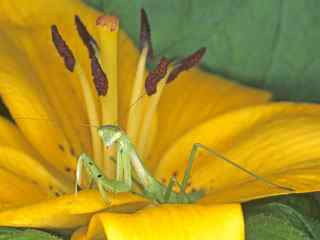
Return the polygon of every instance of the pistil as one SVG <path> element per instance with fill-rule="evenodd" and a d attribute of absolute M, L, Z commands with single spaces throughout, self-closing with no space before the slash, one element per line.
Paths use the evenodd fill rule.
<path fill-rule="evenodd" d="M 99 47 L 100 45 L 99 53 L 101 60 L 101 64 L 108 77 L 108 86 L 109 84 L 108 94 L 100 95 L 99 97 L 101 110 L 102 120 L 102 125 L 113 124 L 117 125 L 118 121 L 118 55 L 118 43 L 119 21 L 116 16 L 106 15 L 101 15 L 96 21 L 96 23 L 99 35 Z M 110 160 L 109 155 L 115 155 L 115 150 L 113 149 L 108 152 L 103 150 L 104 159 L 103 164 L 103 172 L 109 177 L 113 177 L 114 173 L 114 163 Z"/>
<path fill-rule="evenodd" d="M 100 97 L 102 112 L 102 124 L 117 124 L 118 120 L 118 89 L 117 85 L 118 73 L 118 42 L 119 22 L 117 17 L 104 15 L 98 18 L 96 24 L 98 29 L 100 40 L 100 52 L 99 50 L 102 65 L 103 69 L 107 73 L 109 85 L 108 94 L 101 96 Z"/>

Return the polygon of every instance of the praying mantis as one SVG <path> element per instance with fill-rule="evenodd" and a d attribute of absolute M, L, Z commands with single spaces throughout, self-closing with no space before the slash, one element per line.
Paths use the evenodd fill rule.
<path fill-rule="evenodd" d="M 137 177 L 137 182 L 143 187 L 143 191 L 141 194 L 145 197 L 153 200 L 158 203 L 191 203 L 196 201 L 203 196 L 204 192 L 200 191 L 196 191 L 188 193 L 185 191 L 187 186 L 191 170 L 192 163 L 195 157 L 195 153 L 192 153 L 189 159 L 189 164 L 185 171 L 184 179 L 181 184 L 178 182 L 175 176 L 171 176 L 168 186 L 165 186 L 155 179 L 145 168 L 134 146 L 125 132 L 115 125 L 106 125 L 98 128 L 98 134 L 106 147 L 109 148 L 115 144 L 117 145 L 116 164 L 116 179 L 114 180 L 107 179 L 99 169 L 93 160 L 85 153 L 81 154 L 78 160 L 76 176 L 76 188 L 80 181 L 82 167 L 85 167 L 89 176 L 96 184 L 101 195 L 105 201 L 108 201 L 107 192 L 112 192 L 116 193 L 123 192 L 128 192 L 132 191 L 133 179 L 132 171 L 133 169 Z M 180 191 L 178 192 L 173 191 L 174 184 L 178 185 Z"/>
<path fill-rule="evenodd" d="M 116 180 L 107 179 L 99 169 L 93 160 L 85 153 L 81 154 L 78 160 L 76 175 L 76 189 L 80 183 L 81 175 L 81 171 L 84 166 L 91 180 L 95 182 L 103 199 L 107 202 L 109 202 L 107 192 L 119 193 L 132 191 L 133 181 L 133 171 L 135 174 L 136 180 L 143 188 L 141 195 L 152 200 L 157 203 L 192 203 L 197 201 L 205 194 L 205 190 L 186 192 L 186 190 L 190 176 L 193 162 L 195 160 L 198 150 L 202 149 L 211 154 L 241 170 L 257 179 L 262 181 L 269 185 L 289 191 L 294 191 L 293 189 L 276 184 L 261 176 L 257 175 L 236 163 L 226 158 L 222 155 L 210 148 L 199 143 L 195 143 L 192 147 L 189 157 L 187 166 L 181 183 L 177 181 L 175 176 L 171 177 L 167 186 L 164 185 L 152 176 L 146 169 L 134 146 L 125 132 L 115 125 L 105 125 L 97 128 L 98 133 L 105 147 L 109 148 L 115 145 L 117 146 L 116 163 Z M 178 192 L 173 190 L 175 184 L 179 190 Z"/>

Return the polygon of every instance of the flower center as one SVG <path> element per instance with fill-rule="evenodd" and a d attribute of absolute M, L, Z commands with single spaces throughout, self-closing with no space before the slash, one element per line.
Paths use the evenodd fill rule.
<path fill-rule="evenodd" d="M 83 69 L 66 43 L 63 39 L 55 25 L 51 27 L 52 35 L 52 39 L 59 54 L 64 60 L 65 65 L 68 70 L 77 74 L 81 85 L 90 124 L 95 126 L 118 125 L 118 43 L 119 23 L 117 17 L 104 15 L 97 18 L 96 25 L 99 35 L 99 44 L 90 34 L 79 16 L 75 16 L 75 23 L 77 31 L 84 45 L 87 49 L 91 66 L 91 73 L 93 81 L 87 79 Z M 147 15 L 143 9 L 141 10 L 140 41 L 140 54 L 133 83 L 129 107 L 128 108 L 128 117 L 126 127 L 126 132 L 140 155 L 144 159 L 149 155 L 149 149 L 145 146 L 149 144 L 149 134 L 156 117 L 156 112 L 164 87 L 175 79 L 180 73 L 189 69 L 199 63 L 206 50 L 205 48 L 201 48 L 189 56 L 181 60 L 174 62 L 164 57 L 161 58 L 157 66 L 145 78 L 146 67 L 146 63 L 152 59 L 153 53 L 151 39 L 151 33 Z M 115 156 L 115 150 L 111 150 L 108 154 L 103 147 L 95 128 L 91 128 L 91 135 L 93 156 L 97 165 L 107 177 L 114 178 L 115 170 L 114 163 L 110 158 L 110 154 Z"/>

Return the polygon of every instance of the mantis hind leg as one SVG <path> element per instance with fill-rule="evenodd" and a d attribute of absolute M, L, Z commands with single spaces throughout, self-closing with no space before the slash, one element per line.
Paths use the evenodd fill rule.
<path fill-rule="evenodd" d="M 257 175 L 253 172 L 243 167 L 237 163 L 233 161 L 230 160 L 218 152 L 202 144 L 198 143 L 197 143 L 192 146 L 192 149 L 189 158 L 189 162 L 187 167 L 185 171 L 184 177 L 182 183 L 182 189 L 185 190 L 189 180 L 193 161 L 196 157 L 197 153 L 201 148 L 211 155 L 216 157 L 221 160 L 239 169 L 258 180 L 259 180 L 271 186 L 285 190 L 290 192 L 295 191 L 294 189 L 280 185 L 269 180 L 261 176 Z"/>

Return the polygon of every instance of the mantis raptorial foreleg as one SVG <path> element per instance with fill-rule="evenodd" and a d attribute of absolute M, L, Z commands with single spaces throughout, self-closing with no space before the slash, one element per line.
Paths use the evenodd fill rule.
<path fill-rule="evenodd" d="M 116 172 L 116 179 L 119 181 L 123 181 L 131 187 L 132 185 L 132 175 L 130 159 L 128 154 L 126 153 L 129 151 L 128 146 L 121 143 L 119 143 L 118 146 L 117 153 Z"/>
<path fill-rule="evenodd" d="M 96 184 L 100 193 L 104 200 L 108 202 L 108 198 L 106 194 L 106 192 L 111 192 L 116 193 L 123 192 L 127 192 L 131 191 L 132 186 L 132 182 L 131 180 L 126 182 L 125 180 L 112 180 L 108 179 L 102 174 L 100 170 L 92 159 L 86 154 L 81 154 L 78 160 L 76 178 L 76 189 L 80 183 L 82 168 L 83 166 L 87 171 L 89 178 L 93 180 Z"/>

